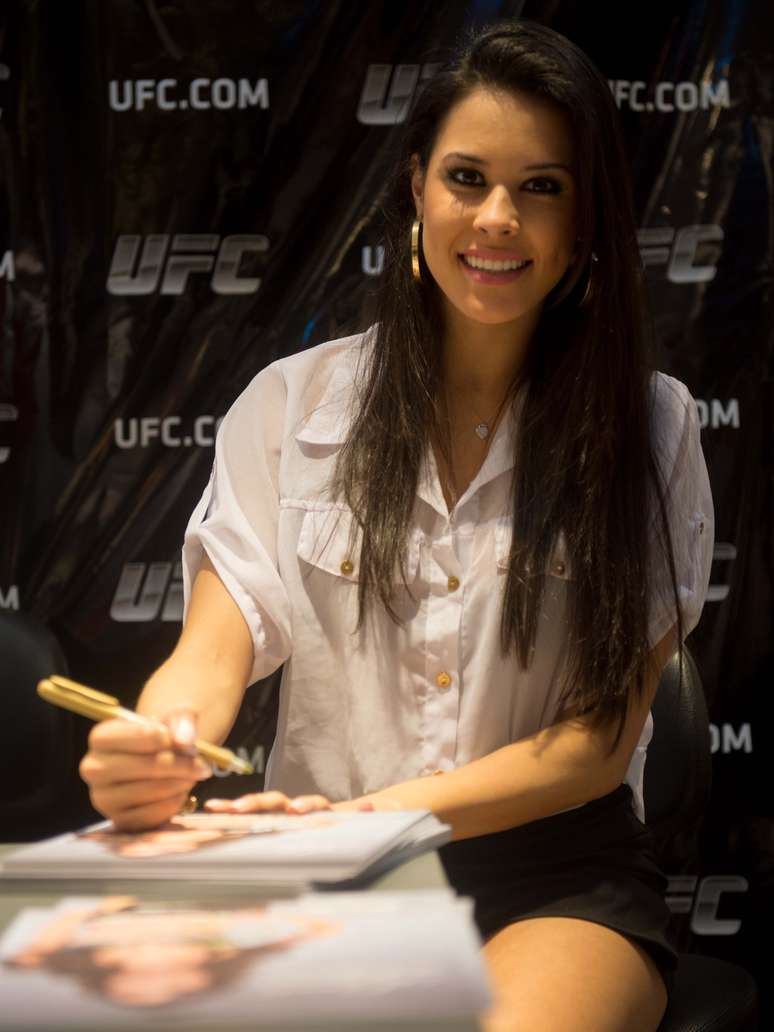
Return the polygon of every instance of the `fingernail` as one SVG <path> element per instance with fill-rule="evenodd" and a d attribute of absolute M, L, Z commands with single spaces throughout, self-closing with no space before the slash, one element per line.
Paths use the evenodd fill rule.
<path fill-rule="evenodd" d="M 197 780 L 203 780 L 208 779 L 213 776 L 213 770 L 210 765 L 200 759 L 196 759 L 194 766 Z"/>
<path fill-rule="evenodd" d="M 312 805 L 310 802 L 299 799 L 300 800 L 292 800 L 288 805 L 288 810 L 299 814 L 308 812 L 312 809 Z"/>
<path fill-rule="evenodd" d="M 180 744 L 189 744 L 193 742 L 195 738 L 195 726 L 191 717 L 187 715 L 182 715 L 174 721 L 174 733 L 175 737 Z"/>

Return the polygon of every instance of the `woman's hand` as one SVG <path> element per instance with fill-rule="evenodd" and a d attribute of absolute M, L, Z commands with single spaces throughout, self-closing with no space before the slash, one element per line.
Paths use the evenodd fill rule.
<path fill-rule="evenodd" d="M 247 794 L 232 800 L 218 799 L 211 799 L 205 802 L 204 810 L 217 813 L 272 813 L 303 814 L 322 810 L 345 811 L 370 811 L 376 809 L 372 801 L 368 796 L 333 804 L 323 795 L 306 795 L 291 798 L 279 791 L 268 792 Z"/>
<path fill-rule="evenodd" d="M 89 736 L 89 749 L 81 761 L 78 772 L 89 787 L 92 804 L 101 813 L 112 820 L 117 830 L 138 831 L 158 826 L 180 811 L 196 782 L 210 777 L 213 769 L 196 755 L 193 744 L 196 737 L 196 714 L 192 709 L 177 707 L 161 718 L 162 727 L 144 726 L 119 720 L 108 720 L 95 725 Z"/>

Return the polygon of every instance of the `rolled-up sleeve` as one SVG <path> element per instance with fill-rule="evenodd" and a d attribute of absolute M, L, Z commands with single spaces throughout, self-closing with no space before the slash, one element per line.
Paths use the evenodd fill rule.
<path fill-rule="evenodd" d="M 652 422 L 656 458 L 663 490 L 674 558 L 684 637 L 694 629 L 699 621 L 708 590 L 714 543 L 714 508 L 707 469 L 701 445 L 698 413 L 695 401 L 683 383 L 662 374 L 657 374 Z M 651 544 L 653 558 L 649 602 L 649 643 L 653 648 L 676 621 L 675 602 L 668 562 L 659 531 L 660 518 L 658 506 L 654 505 Z"/>
<path fill-rule="evenodd" d="M 216 438 L 214 463 L 210 479 L 186 527 L 182 556 L 184 596 L 184 622 L 187 616 L 193 582 L 206 552 L 222 582 L 241 611 L 252 637 L 254 654 L 250 683 L 270 674 L 288 658 L 292 648 L 290 602 L 277 568 L 278 474 L 284 423 L 285 385 L 281 375 L 273 365 L 259 373 L 231 407 L 220 426 Z"/>

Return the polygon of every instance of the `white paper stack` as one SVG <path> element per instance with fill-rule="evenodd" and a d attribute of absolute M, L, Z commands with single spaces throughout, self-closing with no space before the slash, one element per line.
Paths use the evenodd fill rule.
<path fill-rule="evenodd" d="M 475 1019 L 491 1002 L 470 902 L 457 898 L 448 890 L 309 894 L 290 900 L 201 905 L 141 902 L 132 896 L 67 897 L 54 906 L 27 908 L 19 913 L 0 940 L 0 1029 L 93 1029 L 162 1028 L 273 1029 L 476 1028 Z"/>
<path fill-rule="evenodd" d="M 65 881 L 69 879 L 154 880 L 167 879 L 249 884 L 256 887 L 266 883 L 327 886 L 346 885 L 371 878 L 417 854 L 439 847 L 450 839 L 450 829 L 425 810 L 386 812 L 344 812 L 322 811 L 305 815 L 233 815 L 199 814 L 176 817 L 159 829 L 138 833 L 117 833 L 108 821 L 17 849 L 6 857 L 0 866 L 0 879 Z"/>

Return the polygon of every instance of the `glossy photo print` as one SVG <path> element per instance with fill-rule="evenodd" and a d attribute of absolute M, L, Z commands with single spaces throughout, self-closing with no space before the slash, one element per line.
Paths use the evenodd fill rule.
<path fill-rule="evenodd" d="M 77 1029 L 136 1028 L 140 1015 L 145 1028 L 166 1022 L 203 1024 L 210 1020 L 220 1028 L 247 1027 L 278 1029 L 305 1022 L 376 1021 L 381 1017 L 413 1021 L 470 1018 L 488 1004 L 489 994 L 468 905 L 444 890 L 425 892 L 316 895 L 258 905 L 243 903 L 202 905 L 139 902 L 134 896 L 70 897 L 53 906 L 22 910 L 0 941 L 0 1029 Z"/>

